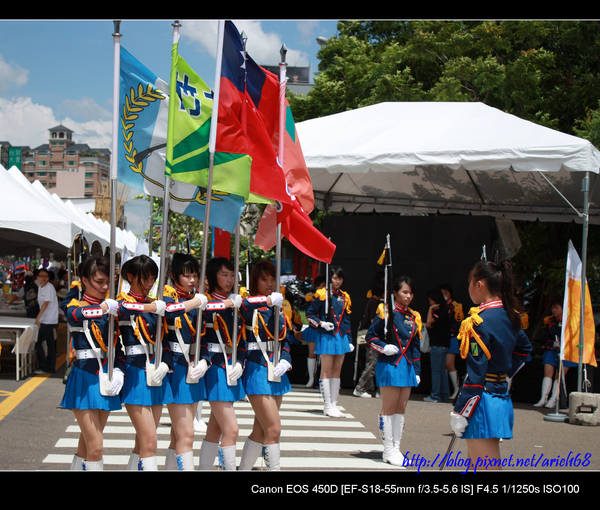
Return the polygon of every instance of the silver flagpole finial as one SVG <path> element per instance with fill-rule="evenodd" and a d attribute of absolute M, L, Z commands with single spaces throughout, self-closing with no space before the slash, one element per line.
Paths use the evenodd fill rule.
<path fill-rule="evenodd" d="M 113 36 L 120 36 L 120 26 L 121 20 L 113 20 L 114 30 Z"/>

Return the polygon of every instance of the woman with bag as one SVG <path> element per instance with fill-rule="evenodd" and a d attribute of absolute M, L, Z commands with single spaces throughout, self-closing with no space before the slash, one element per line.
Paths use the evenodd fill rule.
<path fill-rule="evenodd" d="M 379 306 L 377 315 L 370 327 L 366 339 L 369 346 L 379 353 L 376 368 L 376 377 L 381 391 L 382 405 L 379 420 L 379 426 L 384 446 L 383 461 L 399 467 L 405 467 L 406 463 L 400 449 L 405 421 L 405 412 L 412 388 L 417 386 L 420 382 L 421 367 L 420 360 L 420 342 L 422 323 L 420 314 L 409 308 L 415 293 L 415 285 L 411 278 L 402 276 L 394 281 L 393 288 L 394 301 L 391 321 L 389 321 L 384 303 Z M 392 329 L 386 333 L 386 328 L 391 323 Z"/>
<path fill-rule="evenodd" d="M 243 300 L 240 311 L 244 320 L 247 339 L 246 366 L 242 377 L 244 389 L 255 413 L 253 428 L 244 445 L 239 470 L 251 470 L 258 457 L 262 453 L 268 470 L 280 470 L 280 444 L 281 424 L 279 412 L 283 397 L 291 388 L 286 372 L 291 369 L 290 343 L 293 339 L 293 332 L 281 310 L 283 303 L 283 295 L 275 291 L 277 287 L 275 266 L 269 261 L 263 260 L 253 266 L 250 278 L 250 295 Z M 279 352 L 275 353 L 275 320 L 278 325 Z M 273 307 L 279 307 L 279 314 L 275 315 Z M 274 354 L 277 354 L 278 363 L 274 363 Z"/>
<path fill-rule="evenodd" d="M 118 340 L 118 324 L 114 323 L 114 338 L 109 339 L 109 321 L 114 321 L 117 308 L 116 300 L 104 299 L 113 280 L 110 275 L 110 262 L 107 257 L 100 258 L 88 258 L 82 267 L 81 280 L 83 287 L 83 294 L 80 299 L 71 298 L 65 306 L 65 315 L 72 332 L 72 346 L 75 356 L 71 370 L 66 382 L 65 392 L 60 406 L 66 409 L 72 409 L 81 430 L 78 447 L 71 466 L 71 470 L 103 470 L 103 431 L 111 411 L 122 409 L 119 394 L 123 384 L 125 367 L 124 358 Z M 108 346 L 110 341 L 114 341 L 114 365 L 112 379 L 108 382 Z"/>
<path fill-rule="evenodd" d="M 156 345 L 156 334 L 158 321 L 163 321 L 166 306 L 164 301 L 148 299 L 148 296 L 158 276 L 158 265 L 147 255 L 140 255 L 125 262 L 121 269 L 121 275 L 130 285 L 129 291 L 118 296 L 118 317 L 126 359 L 125 383 L 122 391 L 121 398 L 136 431 L 135 445 L 129 461 L 128 470 L 153 471 L 158 470 L 156 453 L 157 447 L 157 429 L 164 404 L 172 403 L 173 399 L 167 373 L 174 368 L 172 354 L 168 347 L 168 342 L 162 342 L 162 361 L 158 366 L 154 363 L 156 354 L 151 352 L 151 346 Z M 161 330 L 161 339 L 167 337 L 164 324 Z"/>

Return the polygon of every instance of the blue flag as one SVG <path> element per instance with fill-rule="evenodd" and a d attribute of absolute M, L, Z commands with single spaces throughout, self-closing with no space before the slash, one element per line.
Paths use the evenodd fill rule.
<path fill-rule="evenodd" d="M 164 197 L 166 151 L 169 108 L 169 85 L 155 75 L 134 58 L 131 54 L 121 47 L 120 66 L 120 128 L 118 154 L 118 181 L 133 188 L 140 190 L 151 196 Z M 170 210 L 190 216 L 203 222 L 205 216 L 206 188 L 180 181 L 170 180 Z M 211 196 L 211 213 L 209 221 L 210 225 L 233 233 L 244 208 L 244 198 L 240 196 L 213 190 Z"/>

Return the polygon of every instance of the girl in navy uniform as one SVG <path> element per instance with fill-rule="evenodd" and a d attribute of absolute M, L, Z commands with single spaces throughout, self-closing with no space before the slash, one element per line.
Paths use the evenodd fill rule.
<path fill-rule="evenodd" d="M 113 280 L 110 276 L 110 262 L 107 257 L 100 258 L 88 258 L 82 268 L 81 279 L 83 294 L 78 300 L 72 293 L 64 306 L 65 316 L 71 328 L 72 336 L 72 348 L 75 354 L 72 369 L 68 377 L 61 407 L 73 410 L 81 431 L 77 451 L 70 469 L 77 470 L 103 470 L 103 438 L 102 433 L 111 410 L 121 410 L 119 392 L 123 384 L 125 366 L 123 353 L 117 340 L 119 332 L 114 316 L 117 305 L 116 301 L 105 298 Z M 114 368 L 109 387 L 101 391 L 100 373 L 107 374 L 108 370 L 107 356 L 109 341 L 114 341 Z M 114 339 L 109 339 L 109 323 L 114 320 Z"/>
<path fill-rule="evenodd" d="M 331 268 L 331 290 L 329 294 L 326 288 L 321 289 L 315 293 L 315 297 L 307 311 L 307 318 L 311 326 L 318 328 L 316 337 L 315 354 L 320 355 L 321 369 L 319 384 L 321 393 L 324 400 L 324 414 L 331 417 L 344 418 L 345 414 L 337 408 L 337 401 L 339 393 L 341 378 L 341 369 L 345 358 L 345 354 L 353 350 L 350 321 L 351 301 L 349 294 L 341 289 L 344 281 L 344 273 L 342 268 L 335 266 Z"/>
<path fill-rule="evenodd" d="M 512 402 L 508 393 L 508 379 L 513 377 L 522 366 L 531 350 L 531 345 L 521 326 L 519 306 L 514 294 L 512 268 L 507 261 L 498 264 L 488 261 L 480 261 L 472 269 L 469 276 L 469 293 L 472 301 L 478 306 L 470 310 L 469 317 L 462 322 L 459 334 L 461 356 L 466 359 L 467 375 L 451 416 L 451 425 L 457 437 L 465 437 L 471 462 L 476 463 L 478 459 L 488 458 L 496 461 L 492 469 L 500 469 L 499 439 L 511 439 L 514 418 Z"/>
<path fill-rule="evenodd" d="M 306 387 L 312 388 L 314 386 L 314 382 L 317 366 L 317 356 L 315 352 L 316 339 L 318 330 L 315 326 L 309 323 L 309 325 L 302 330 L 302 338 L 308 345 L 309 353 L 307 359 L 307 367 L 309 378 Z M 325 288 L 326 284 L 325 277 L 320 275 L 316 277 L 314 283 L 315 287 L 315 291 Z M 306 294 L 306 311 L 314 299 L 315 295 L 314 293 Z"/>
<path fill-rule="evenodd" d="M 400 276 L 393 284 L 394 303 L 392 335 L 385 332 L 388 319 L 385 304 L 380 304 L 377 314 L 370 327 L 365 340 L 369 346 L 379 352 L 376 368 L 376 377 L 380 390 L 382 401 L 381 413 L 379 417 L 379 426 L 384 447 L 383 461 L 399 467 L 405 467 L 406 463 L 400 449 L 405 420 L 405 410 L 412 388 L 419 384 L 421 371 L 420 344 L 422 321 L 419 313 L 409 308 L 415 294 L 415 285 L 412 279 L 406 276 Z"/>
<path fill-rule="evenodd" d="M 205 311 L 206 334 L 202 337 L 202 347 L 210 365 L 204 378 L 206 382 L 207 397 L 211 410 L 206 433 L 202 443 L 200 454 L 200 470 L 211 470 L 216 456 L 220 452 L 220 465 L 226 470 L 236 471 L 236 444 L 239 430 L 233 404 L 243 399 L 245 395 L 241 379 L 246 356 L 246 342 L 241 337 L 242 319 L 238 316 L 237 330 L 234 330 L 234 314 L 238 314 L 238 310 L 242 302 L 241 296 L 232 293 L 236 276 L 235 269 L 231 261 L 223 257 L 210 259 L 206 266 L 206 281 L 208 288 L 208 304 Z M 232 342 L 236 342 L 236 359 L 232 366 Z"/>
<path fill-rule="evenodd" d="M 453 393 L 449 397 L 451 401 L 457 396 L 459 389 L 458 373 L 455 364 L 456 355 L 460 353 L 457 337 L 458 331 L 460 324 L 464 318 L 464 314 L 462 304 L 454 300 L 452 287 L 448 284 L 442 284 L 440 288 L 449 308 L 454 312 L 454 318 L 451 330 L 451 336 L 450 345 L 446 357 L 446 370 L 453 387 Z"/>
<path fill-rule="evenodd" d="M 263 260 L 253 266 L 250 278 L 250 296 L 243 299 L 240 311 L 244 320 L 247 343 L 246 364 L 242 378 L 245 392 L 255 413 L 255 417 L 252 431 L 245 443 L 239 468 L 241 470 L 251 470 L 258 456 L 262 453 L 268 470 L 280 470 L 280 443 L 281 425 L 279 411 L 284 394 L 292 390 L 286 372 L 291 369 L 290 343 L 293 339 L 293 331 L 281 311 L 283 303 L 283 294 L 273 291 L 277 288 L 275 267 L 271 262 Z M 275 320 L 278 320 L 279 346 L 278 363 L 274 366 L 275 330 Z M 279 307 L 279 316 L 275 316 L 273 306 Z"/>
<path fill-rule="evenodd" d="M 157 322 L 163 320 L 166 306 L 163 300 L 150 300 L 148 296 L 158 276 L 158 267 L 152 259 L 144 254 L 125 261 L 121 269 L 121 276 L 131 285 L 128 293 L 122 292 L 118 298 L 118 314 L 121 334 L 126 357 L 125 383 L 121 394 L 121 398 L 136 430 L 136 439 L 128 469 L 147 471 L 158 470 L 156 457 L 157 441 L 157 429 L 164 404 L 171 404 L 173 400 L 167 373 L 174 368 L 172 353 L 168 347 L 165 324 L 161 329 L 162 345 L 162 360 L 158 367 L 154 365 L 155 356 L 150 347 L 156 343 Z M 147 376 L 147 366 L 154 366 L 154 372 Z"/>
<path fill-rule="evenodd" d="M 168 328 L 168 347 L 173 357 L 173 371 L 167 374 L 174 402 L 167 405 L 172 425 L 171 430 L 171 439 L 165 462 L 165 470 L 194 470 L 193 443 L 195 437 L 193 422 L 199 402 L 207 397 L 203 376 L 208 368 L 205 359 L 196 364 L 194 357 L 198 311 L 206 306 L 207 300 L 204 295 L 195 293 L 199 280 L 199 264 L 192 255 L 177 253 L 172 258 L 170 275 L 173 287 L 165 286 L 163 293 L 165 304 L 165 317 Z"/>
<path fill-rule="evenodd" d="M 552 315 L 544 318 L 544 334 L 542 342 L 544 350 L 542 360 L 544 368 L 544 374 L 542 382 L 542 393 L 540 401 L 533 406 L 540 407 L 544 406 L 548 408 L 554 408 L 558 397 L 560 384 L 558 367 L 560 362 L 560 358 L 557 350 L 560 346 L 560 342 L 562 331 L 563 300 L 560 296 L 552 302 L 551 309 Z M 568 370 L 568 368 L 577 366 L 577 364 L 566 360 L 562 360 L 564 375 Z"/>

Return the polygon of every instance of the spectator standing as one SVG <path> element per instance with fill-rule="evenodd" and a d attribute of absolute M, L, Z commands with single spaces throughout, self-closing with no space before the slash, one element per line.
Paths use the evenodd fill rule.
<path fill-rule="evenodd" d="M 56 328 L 58 324 L 58 301 L 55 287 L 49 283 L 49 274 L 47 270 L 43 268 L 39 270 L 37 278 L 39 283 L 38 296 L 38 304 L 40 309 L 37 315 L 35 324 L 39 327 L 36 349 L 38 359 L 39 369 L 34 373 L 41 374 L 54 373 L 56 360 Z M 44 349 L 44 342 L 46 345 L 46 352 Z"/>

